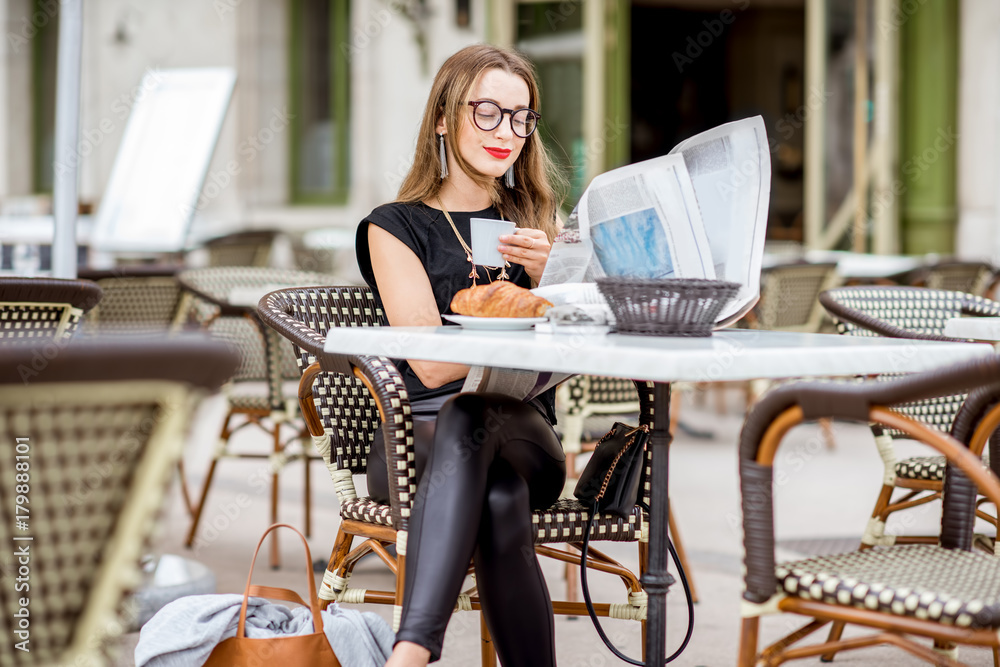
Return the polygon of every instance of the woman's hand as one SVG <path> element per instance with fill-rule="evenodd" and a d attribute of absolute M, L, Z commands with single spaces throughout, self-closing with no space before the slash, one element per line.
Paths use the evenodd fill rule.
<path fill-rule="evenodd" d="M 501 244 L 498 248 L 506 261 L 522 265 L 529 276 L 535 284 L 539 282 L 547 262 L 551 247 L 547 236 L 544 231 L 530 228 L 518 228 L 515 234 L 509 235 L 501 235 L 499 239 Z"/>

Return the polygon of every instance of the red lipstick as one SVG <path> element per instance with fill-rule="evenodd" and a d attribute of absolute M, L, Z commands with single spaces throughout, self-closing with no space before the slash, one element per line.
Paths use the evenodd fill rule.
<path fill-rule="evenodd" d="M 483 148 L 492 156 L 498 159 L 506 159 L 510 154 L 512 152 L 511 149 L 506 149 L 487 147 Z"/>

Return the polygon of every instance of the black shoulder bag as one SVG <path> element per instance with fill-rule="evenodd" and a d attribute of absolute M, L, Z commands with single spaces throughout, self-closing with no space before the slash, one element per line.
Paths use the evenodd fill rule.
<path fill-rule="evenodd" d="M 637 504 L 649 512 L 649 508 L 641 502 L 639 493 L 642 476 L 646 445 L 650 436 L 648 426 L 631 427 L 616 421 L 610 431 L 600 439 L 592 456 L 580 477 L 573 494 L 589 508 L 589 523 L 584 538 L 581 556 L 581 581 L 586 607 L 600 637 L 611 651 L 620 659 L 633 665 L 641 666 L 645 663 L 630 658 L 619 651 L 612 643 L 601 626 L 593 606 L 589 590 L 586 563 L 590 537 L 598 512 L 608 513 L 624 518 L 629 516 Z M 694 615 L 689 586 L 672 542 L 668 541 L 668 547 L 676 568 L 680 575 L 688 603 L 689 617 L 687 633 L 681 646 L 665 662 L 671 662 L 682 653 L 691 638 L 694 622 Z"/>

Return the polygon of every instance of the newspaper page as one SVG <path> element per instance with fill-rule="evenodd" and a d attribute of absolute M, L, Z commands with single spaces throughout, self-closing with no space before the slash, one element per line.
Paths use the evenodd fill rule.
<path fill-rule="evenodd" d="M 596 177 L 587 189 L 553 244 L 539 287 L 568 283 L 589 283 L 604 275 L 624 275 L 653 278 L 686 277 L 715 278 L 713 260 L 693 185 L 682 156 L 667 155 L 609 171 Z"/>
<path fill-rule="evenodd" d="M 626 275 L 645 278 L 695 277 L 714 278 L 715 274 L 708 242 L 692 183 L 682 156 L 668 155 L 610 171 L 595 178 L 580 200 L 580 216 L 590 224 L 581 227 L 581 239 L 591 241 L 596 262 L 591 270 L 595 275 Z"/>
<path fill-rule="evenodd" d="M 770 190 L 771 167 L 769 149 L 764 122 L 760 115 L 716 127 L 684 141 L 671 150 L 670 155 L 683 155 L 691 178 L 708 237 L 716 275 L 719 279 L 740 283 L 741 287 L 736 297 L 720 312 L 718 325 L 722 326 L 738 320 L 758 301 Z"/>
<path fill-rule="evenodd" d="M 593 283 L 598 276 L 613 275 L 652 278 L 714 278 L 741 283 L 737 297 L 720 313 L 716 327 L 726 326 L 742 317 L 758 301 L 770 189 L 771 164 L 765 126 L 760 115 L 719 126 L 683 141 L 664 156 L 615 169 L 594 178 L 554 242 L 539 288 L 574 283 Z M 527 401 L 570 376 L 509 369 L 473 367 L 462 390 L 501 392 Z"/>
<path fill-rule="evenodd" d="M 526 401 L 534 398 L 572 376 L 570 374 L 532 371 L 513 369 L 472 366 L 463 385 L 462 392 L 492 392 L 504 394 Z"/>
<path fill-rule="evenodd" d="M 718 278 L 742 284 L 737 297 L 721 312 L 716 326 L 725 326 L 748 313 L 759 297 L 759 286 L 770 189 L 770 156 L 763 118 L 759 116 L 721 125 L 682 142 L 665 156 L 612 170 L 594 179 L 554 243 L 539 287 L 572 282 L 591 282 L 604 274 L 644 277 Z M 653 202 L 661 229 L 656 230 L 650 216 L 636 215 Z"/>

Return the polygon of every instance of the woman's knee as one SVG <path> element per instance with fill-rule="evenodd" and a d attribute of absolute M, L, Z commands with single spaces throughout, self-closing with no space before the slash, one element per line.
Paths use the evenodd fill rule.
<path fill-rule="evenodd" d="M 527 484 L 522 478 L 511 471 L 511 473 L 499 479 L 491 478 L 491 484 L 488 490 L 486 500 L 486 508 L 490 515 L 504 522 L 516 521 L 516 517 L 523 516 L 530 521 L 530 492 Z"/>

